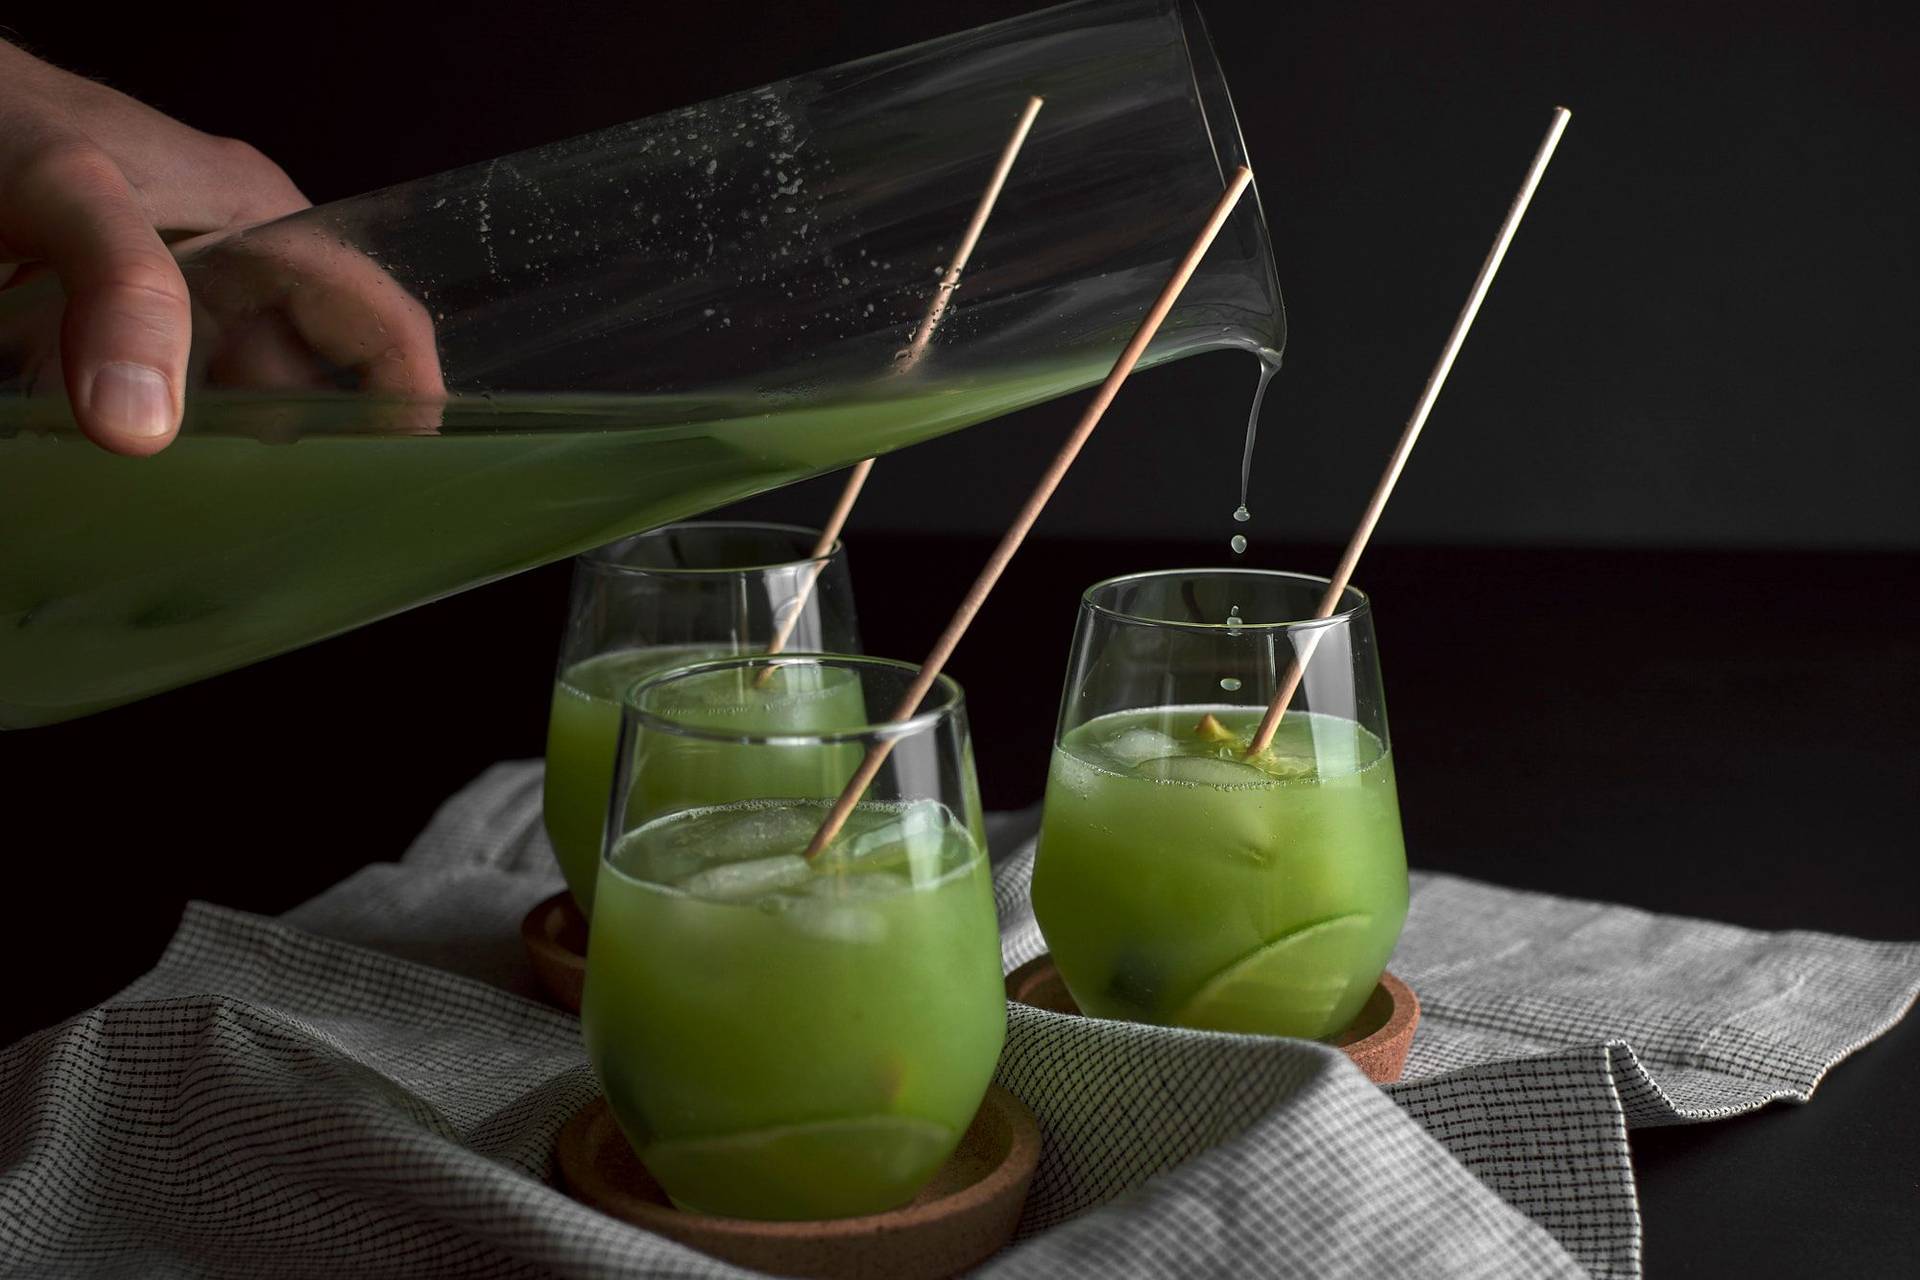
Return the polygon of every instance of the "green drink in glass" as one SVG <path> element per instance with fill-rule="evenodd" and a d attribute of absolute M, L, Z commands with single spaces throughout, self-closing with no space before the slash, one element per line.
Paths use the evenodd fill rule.
<path fill-rule="evenodd" d="M 1226 1031 L 1331 1039 L 1354 1019 L 1378 982 L 1403 925 L 1408 902 L 1405 857 L 1368 603 L 1356 590 L 1332 619 L 1308 621 L 1321 579 L 1248 571 L 1184 571 L 1128 577 L 1097 585 L 1085 598 L 1048 786 L 1033 884 L 1033 905 L 1055 963 L 1079 1007 L 1091 1015 Z M 1300 651 L 1310 654 L 1301 696 L 1310 706 L 1289 710 L 1268 749 L 1249 758 L 1245 749 L 1286 666 Z"/>
<path fill-rule="evenodd" d="M 626 812 L 634 818 L 677 810 L 836 793 L 852 775 L 862 755 L 857 744 L 837 740 L 836 730 L 865 723 L 865 698 L 857 670 L 830 664 L 798 662 L 749 668 L 728 664 L 704 664 L 656 690 L 649 705 L 655 714 L 703 731 L 681 735 L 657 733 L 637 736 L 628 763 Z"/>
<path fill-rule="evenodd" d="M 767 658 L 674 671 L 632 692 L 625 724 L 620 794 L 596 897 L 582 1016 L 588 1052 L 622 1131 L 674 1201 L 690 1211 L 763 1219 L 820 1219 L 876 1213 L 908 1202 L 950 1156 L 984 1097 L 1005 1033 L 997 922 L 959 690 L 943 679 L 919 714 L 902 725 L 874 725 L 912 680 L 914 668 L 870 659 L 812 658 L 782 662 L 781 676 L 804 664 L 853 678 L 860 712 L 833 732 L 757 736 L 714 727 L 714 717 L 687 709 L 682 687 L 722 671 L 751 679 Z M 833 762 L 810 793 L 695 807 L 673 803 L 647 782 L 652 769 L 678 770 L 682 757 L 656 740 L 721 744 L 738 750 L 735 777 L 755 777 L 751 751 L 797 749 L 810 739 L 816 762 Z M 802 851 L 869 746 L 884 734 L 897 745 L 837 840 L 811 862 Z"/>
<path fill-rule="evenodd" d="M 765 650 L 787 615 L 797 610 L 788 645 L 790 649 L 858 652 L 859 642 L 844 548 L 837 543 L 824 557 L 810 556 L 818 533 L 792 526 L 742 522 L 697 522 L 666 526 L 578 557 L 550 716 L 544 798 L 545 824 L 566 881 L 583 914 L 590 915 L 619 737 L 621 695 L 634 683 L 658 672 L 705 659 Z M 822 690 L 791 687 L 818 673 L 797 671 L 769 681 L 757 697 L 733 701 L 735 720 L 750 731 L 810 730 L 840 714 L 822 705 Z M 688 792 L 687 803 L 715 804 L 765 793 L 709 790 Z M 682 785 L 700 787 L 700 775 L 687 771 Z"/>
<path fill-rule="evenodd" d="M 605 819 L 619 736 L 619 696 L 626 687 L 659 671 L 725 654 L 697 647 L 662 646 L 655 648 L 618 650 L 582 661 L 564 669 L 555 680 L 548 728 L 543 803 L 545 827 L 570 891 L 584 912 L 591 910 L 598 867 L 600 838 Z"/>

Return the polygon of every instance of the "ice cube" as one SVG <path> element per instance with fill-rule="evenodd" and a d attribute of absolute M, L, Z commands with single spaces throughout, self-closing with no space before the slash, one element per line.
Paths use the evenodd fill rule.
<path fill-rule="evenodd" d="M 711 900 L 731 902 L 742 901 L 778 892 L 805 883 L 813 874 L 807 860 L 796 854 L 786 854 L 774 857 L 713 865 L 684 878 L 677 887 L 691 895 Z"/>
<path fill-rule="evenodd" d="M 942 858 L 949 819 L 946 808 L 934 800 L 918 800 L 896 809 L 869 808 L 856 811 L 856 820 L 833 846 L 829 858 L 844 870 L 863 872 L 884 870 L 901 872 L 918 881 L 936 876 Z"/>
<path fill-rule="evenodd" d="M 938 833 L 943 824 L 944 809 L 937 801 L 917 800 L 897 809 L 866 809 L 860 814 L 866 821 L 860 824 L 863 829 L 852 832 L 835 846 L 843 859 L 855 861 L 871 857 L 879 852 Z"/>
<path fill-rule="evenodd" d="M 711 823 L 702 834 L 711 839 L 710 858 L 732 858 L 744 854 L 756 854 L 767 857 L 777 854 L 799 854 L 804 850 L 824 815 L 825 807 L 820 804 L 744 804 L 724 810 L 725 820 Z"/>
<path fill-rule="evenodd" d="M 671 885 L 704 867 L 708 862 L 701 849 L 691 843 L 663 846 L 660 842 L 649 839 L 646 832 L 623 838 L 610 856 L 610 864 L 629 877 L 649 883 Z"/>
<path fill-rule="evenodd" d="M 1157 730 L 1144 727 L 1137 727 L 1122 732 L 1103 744 L 1106 753 L 1129 767 L 1137 766 L 1148 760 L 1171 756 L 1179 750 L 1180 744 L 1174 737 Z"/>
<path fill-rule="evenodd" d="M 819 869 L 802 891 L 808 899 L 843 901 L 883 897 L 911 890 L 913 883 L 905 868 L 880 870 L 863 868 L 858 875 L 830 868 Z"/>
<path fill-rule="evenodd" d="M 1168 756 L 1139 763 L 1136 770 L 1141 776 L 1157 780 L 1215 787 L 1238 787 L 1268 783 L 1272 779 L 1261 769 L 1243 761 L 1207 756 Z"/>
<path fill-rule="evenodd" d="M 714 825 L 708 812 L 695 811 L 669 814 L 621 835 L 610 856 L 610 864 L 630 877 L 655 884 L 674 885 L 715 860 Z"/>
<path fill-rule="evenodd" d="M 812 936 L 839 944 L 872 945 L 885 942 L 889 931 L 887 914 L 883 908 L 863 904 L 860 899 L 869 895 L 857 893 L 841 899 L 815 895 L 791 904 L 784 917 L 791 927 Z M 849 877 L 856 881 L 866 877 Z"/>

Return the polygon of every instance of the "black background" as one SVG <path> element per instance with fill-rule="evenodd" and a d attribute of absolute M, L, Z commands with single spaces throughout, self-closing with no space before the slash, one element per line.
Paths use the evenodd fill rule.
<path fill-rule="evenodd" d="M 1913 745 L 1920 730 L 1920 439 L 1916 369 L 1916 29 L 1908 7 L 1587 3 L 1460 6 L 1204 2 L 1269 210 L 1292 328 L 1287 367 L 1271 397 L 1254 487 L 1253 564 L 1325 571 L 1412 401 L 1553 104 L 1575 110 L 1570 132 L 1359 577 L 1376 598 L 1410 853 L 1417 866 L 1759 926 L 1920 938 Z M 16 977 L 0 1010 L 0 1040 L 74 1012 L 150 965 L 190 895 L 264 912 L 285 909 L 367 861 L 395 857 L 440 799 L 495 759 L 539 753 L 566 574 L 555 565 L 192 689 L 67 725 L 0 736 L 8 861 L 19 900 L 0 960 Z M 1032 8 L 999 0 L 911 5 L 800 0 L 780 5 L 481 4 L 119 10 L 111 24 L 83 5 L 13 11 L 23 42 L 208 129 L 254 141 L 321 201 Z M 1037 800 L 1077 591 L 1112 572 L 1224 559 L 1251 365 L 1213 355 L 1130 384 L 952 667 L 969 690 L 989 806 Z M 1812 1107 L 1635 1136 L 1651 1274 L 1910 1274 L 1920 1267 L 1920 1034 L 1910 1022 L 1835 1072 Z M 901 657 L 922 654 L 1077 405 L 1035 410 L 884 460 L 849 532 L 868 648 Z M 821 481 L 749 506 L 818 521 L 833 489 Z"/>
<path fill-rule="evenodd" d="M 1287 372 L 1270 397 L 1253 535 L 1292 545 L 1341 539 L 1425 376 L 1554 104 L 1570 106 L 1575 119 L 1382 532 L 1389 539 L 1559 545 L 1920 547 L 1920 430 L 1920 264 L 1912 225 L 1920 204 L 1914 145 L 1920 92 L 1920 10 L 1903 5 L 1593 0 L 1455 4 L 1202 0 L 1258 175 L 1292 323 Z M 208 131 L 243 137 L 276 158 L 315 201 L 336 198 L 1039 7 L 1031 0 L 647 4 L 489 0 L 446 7 L 343 0 L 321 6 L 120 6 L 109 25 L 88 5 L 14 7 L 20 37 L 57 61 L 100 76 Z M 1225 538 L 1237 493 L 1237 447 L 1255 370 L 1247 357 L 1220 355 L 1140 382 L 1048 516 L 1050 533 Z M 1066 424 L 1071 406 L 1029 413 L 896 460 L 862 507 L 862 529 L 993 532 L 1012 501 L 1005 474 L 1031 475 Z"/>

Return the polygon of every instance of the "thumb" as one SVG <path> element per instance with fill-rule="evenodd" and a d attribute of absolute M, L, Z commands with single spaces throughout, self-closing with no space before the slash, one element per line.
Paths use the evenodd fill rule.
<path fill-rule="evenodd" d="M 84 144 L 61 144 L 42 150 L 20 166 L 0 190 L 0 239 L 18 256 L 44 260 L 60 278 L 67 300 L 61 331 L 62 362 L 67 391 L 80 429 L 102 447 L 124 454 L 147 455 L 162 449 L 174 438 L 181 420 L 183 388 L 190 344 L 190 299 L 182 274 L 117 165 L 106 154 Z"/>

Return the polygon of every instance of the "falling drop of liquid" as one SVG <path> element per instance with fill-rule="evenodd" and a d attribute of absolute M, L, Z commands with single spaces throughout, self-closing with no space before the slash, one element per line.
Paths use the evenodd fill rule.
<path fill-rule="evenodd" d="M 1261 357 L 1259 378 L 1250 409 L 1241 465 L 1241 504 L 1234 517 L 1239 521 L 1248 518 L 1240 513 L 1247 511 L 1251 468 L 1256 442 L 1262 404 L 1270 382 L 1280 368 L 1277 355 Z"/>
<path fill-rule="evenodd" d="M 1251 467 L 1257 436 L 1260 412 L 1268 386 L 1279 367 L 1277 356 L 1261 356 L 1259 377 L 1249 413 L 1241 466 L 1241 482 L 1240 503 L 1231 514 L 1235 523 L 1244 524 L 1250 521 L 1251 517 L 1248 501 Z M 1245 535 L 1235 534 L 1229 542 L 1234 555 L 1244 555 L 1248 544 Z"/>
<path fill-rule="evenodd" d="M 1230 692 L 1235 692 L 1241 689 L 1242 685 L 1241 680 L 1235 677 L 1222 677 L 1219 682 L 1220 687 L 1225 691 Z"/>

